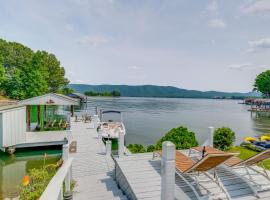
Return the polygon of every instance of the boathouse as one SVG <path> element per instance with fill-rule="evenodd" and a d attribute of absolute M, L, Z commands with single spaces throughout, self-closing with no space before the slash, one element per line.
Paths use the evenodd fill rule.
<path fill-rule="evenodd" d="M 0 150 L 12 152 L 17 148 L 22 148 L 44 146 L 49 146 L 62 145 L 68 142 L 72 137 L 72 133 L 70 125 L 70 118 L 74 111 L 74 106 L 79 104 L 78 100 L 60 94 L 51 93 L 36 97 L 35 97 L 21 101 L 16 104 L 7 106 L 0 106 Z"/>
<path fill-rule="evenodd" d="M 87 101 L 87 96 L 83 94 L 79 93 L 70 93 L 65 96 L 67 96 L 72 98 L 79 99 L 81 103 L 86 103 Z"/>

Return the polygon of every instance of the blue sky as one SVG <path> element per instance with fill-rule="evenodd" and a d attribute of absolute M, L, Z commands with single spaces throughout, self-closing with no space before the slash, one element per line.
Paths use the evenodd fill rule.
<path fill-rule="evenodd" d="M 36 50 L 40 49 L 49 51 L 57 56 L 66 70 L 67 76 L 73 83 L 104 84 L 126 84 L 135 85 L 146 84 L 169 85 L 190 89 L 207 90 L 238 91 L 244 92 L 252 90 L 252 85 L 257 74 L 270 68 L 270 0 L 264 0 L 128 0 L 70 0 L 60 1 L 48 0 L 44 1 L 34 0 L 17 1 L 13 0 L 0 0 L 0 37 L 10 41 L 16 41 L 24 44 Z"/>

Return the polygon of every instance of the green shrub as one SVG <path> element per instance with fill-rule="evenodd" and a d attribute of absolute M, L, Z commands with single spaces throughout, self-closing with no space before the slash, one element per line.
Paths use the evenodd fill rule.
<path fill-rule="evenodd" d="M 175 144 L 177 150 L 178 149 L 188 149 L 195 146 L 198 146 L 198 142 L 197 141 L 194 133 L 190 131 L 185 127 L 180 126 L 180 127 L 172 129 L 156 143 L 156 149 L 161 149 L 162 147 L 162 143 L 165 141 L 170 141 Z"/>
<path fill-rule="evenodd" d="M 56 173 L 58 168 L 62 165 L 62 160 L 59 161 L 55 164 L 45 165 L 45 157 L 44 159 L 44 166 L 40 169 L 36 169 L 36 168 L 29 170 L 28 175 L 25 176 L 20 187 L 20 200 L 35 200 L 39 199 L 39 198 L 46 188 L 48 184 L 52 178 Z"/>
<path fill-rule="evenodd" d="M 222 127 L 217 129 L 216 129 L 214 133 L 214 147 L 224 151 L 229 149 L 233 144 L 235 140 L 235 134 L 230 128 L 226 127 Z"/>
<path fill-rule="evenodd" d="M 136 153 L 142 153 L 146 152 L 146 150 L 143 145 L 139 144 L 130 144 L 126 147 L 131 151 L 129 152 Z"/>
<path fill-rule="evenodd" d="M 153 145 L 149 145 L 147 148 L 147 152 L 151 152 L 155 151 L 156 147 Z"/>

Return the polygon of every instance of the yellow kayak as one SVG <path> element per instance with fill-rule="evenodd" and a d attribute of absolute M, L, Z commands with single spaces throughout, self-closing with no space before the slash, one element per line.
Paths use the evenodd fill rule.
<path fill-rule="evenodd" d="M 260 140 L 263 141 L 270 141 L 270 136 L 264 135 L 260 137 Z"/>
<path fill-rule="evenodd" d="M 251 137 L 248 137 L 244 138 L 244 141 L 247 142 L 252 142 L 258 140 L 255 138 Z"/>

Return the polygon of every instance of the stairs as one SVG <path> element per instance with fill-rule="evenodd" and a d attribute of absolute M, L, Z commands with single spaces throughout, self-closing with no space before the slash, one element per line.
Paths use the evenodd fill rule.
<path fill-rule="evenodd" d="M 127 200 L 126 196 L 124 196 L 122 192 L 118 187 L 116 183 L 110 175 L 105 175 L 101 174 L 99 175 L 91 176 L 90 179 L 87 176 L 85 177 L 76 178 L 80 183 L 79 187 L 76 187 L 75 190 L 74 195 L 74 199 L 85 200 L 102 200 L 106 199 L 115 200 Z"/>

